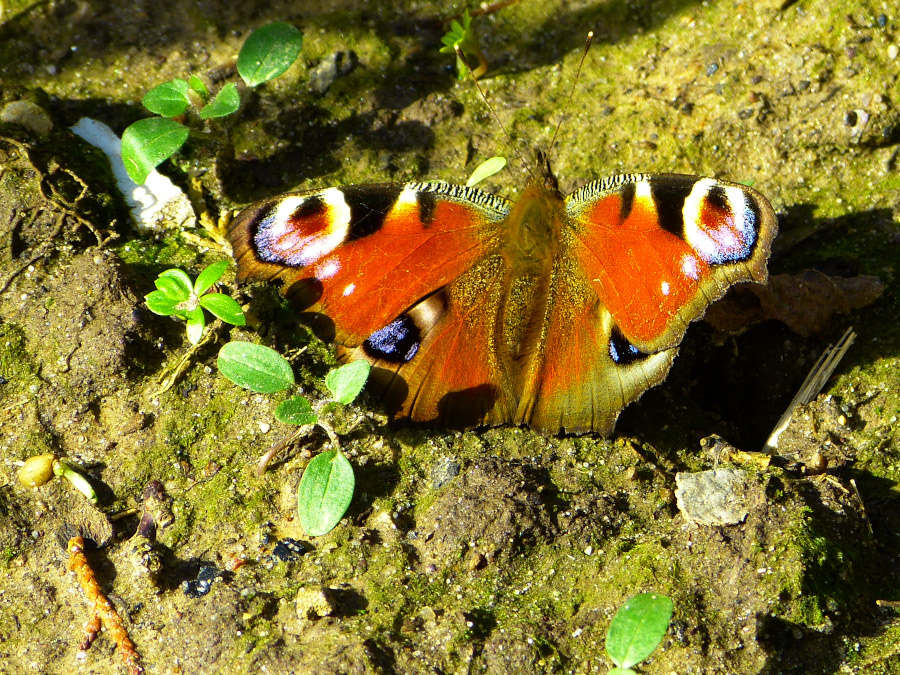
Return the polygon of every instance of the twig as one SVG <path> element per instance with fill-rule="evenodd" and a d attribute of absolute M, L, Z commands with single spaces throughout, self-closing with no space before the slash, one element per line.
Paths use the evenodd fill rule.
<path fill-rule="evenodd" d="M 827 348 L 818 359 L 787 409 L 773 429 L 761 452 L 772 454 L 777 449 L 779 436 L 789 425 L 793 414 L 796 408 L 807 403 L 820 392 L 829 378 L 848 351 L 856 336 L 851 326 L 836 344 Z"/>
<path fill-rule="evenodd" d="M 8 412 L 18 407 L 20 407 L 26 404 L 33 399 L 27 398 L 13 403 L 1 409 L 0 408 L 0 412 Z"/>
<path fill-rule="evenodd" d="M 194 345 L 185 353 L 171 372 L 160 379 L 160 389 L 149 395 L 151 399 L 162 395 L 174 386 L 180 378 L 188 369 L 194 356 L 204 347 L 210 343 L 218 339 L 218 330 L 224 324 L 220 319 L 216 319 L 204 332 L 202 337 L 198 343 Z"/>
<path fill-rule="evenodd" d="M 75 573 L 83 590 L 92 606 L 90 618 L 85 629 L 85 636 L 80 647 L 83 651 L 89 648 L 99 633 L 101 622 L 117 645 L 131 675 L 142 675 L 144 670 L 140 663 L 140 657 L 123 624 L 115 608 L 100 588 L 93 571 L 84 553 L 85 542 L 82 536 L 75 536 L 68 541 L 67 550 L 70 556 L 67 568 Z"/>
<path fill-rule="evenodd" d="M 268 466 L 272 461 L 279 454 L 299 437 L 307 432 L 316 425 L 315 423 L 300 426 L 291 434 L 271 447 L 266 452 L 260 459 L 257 465 L 256 474 L 260 478 L 266 471 Z"/>
<path fill-rule="evenodd" d="M 298 438 L 317 426 L 324 430 L 327 435 L 332 446 L 336 450 L 340 450 L 340 442 L 332 426 L 328 423 L 320 419 L 313 423 L 300 426 L 295 432 L 281 441 L 271 447 L 259 460 L 256 471 L 257 476 L 260 477 L 264 474 L 268 466 L 275 457 Z"/>
<path fill-rule="evenodd" d="M 874 536 L 874 531 L 866 510 L 864 502 L 855 479 L 850 478 L 849 482 L 852 487 L 856 497 L 859 502 L 864 519 L 867 525 L 868 530 L 871 536 Z"/>

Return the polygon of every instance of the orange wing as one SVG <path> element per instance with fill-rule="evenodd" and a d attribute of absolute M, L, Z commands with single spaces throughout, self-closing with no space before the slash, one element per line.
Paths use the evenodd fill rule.
<path fill-rule="evenodd" d="M 567 198 L 559 252 L 553 266 L 550 301 L 541 333 L 545 336 L 521 384 L 521 393 L 516 420 L 539 428 L 610 433 L 621 409 L 666 377 L 688 324 L 702 316 L 707 306 L 725 292 L 730 285 L 743 281 L 764 282 L 771 241 L 776 231 L 776 218 L 767 200 L 757 192 L 740 185 L 689 175 L 623 175 L 588 184 Z"/>
<path fill-rule="evenodd" d="M 389 409 L 394 415 L 461 426 L 507 421 L 513 408 L 507 369 L 496 349 L 496 303 L 506 277 L 502 256 L 496 254 L 502 245 L 503 224 L 511 207 L 508 201 L 474 189 L 440 183 L 417 183 L 327 189 L 282 195 L 249 208 L 233 223 L 229 233 L 239 270 L 238 279 L 280 280 L 285 295 L 307 314 L 320 336 L 337 341 L 341 359 L 367 358 L 374 366 L 372 380 L 384 390 Z"/>
<path fill-rule="evenodd" d="M 284 282 L 283 292 L 312 317 L 319 333 L 336 339 L 341 359 L 368 359 L 393 415 L 463 427 L 511 422 L 527 424 L 544 431 L 611 432 L 621 409 L 666 376 L 687 326 L 734 282 L 766 279 L 766 264 L 776 219 L 765 197 L 741 185 L 687 176 L 635 174 L 591 183 L 563 200 L 552 180 L 531 185 L 515 205 L 477 190 L 440 183 L 338 188 L 284 195 L 250 208 L 235 221 L 230 233 L 241 278 L 276 279 Z"/>

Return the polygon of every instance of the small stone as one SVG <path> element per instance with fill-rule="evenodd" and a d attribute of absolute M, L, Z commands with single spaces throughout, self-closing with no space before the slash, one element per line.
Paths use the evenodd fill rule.
<path fill-rule="evenodd" d="M 474 571 L 483 568 L 486 564 L 486 559 L 484 555 L 473 549 L 468 552 L 466 564 L 469 570 Z"/>
<path fill-rule="evenodd" d="M 310 89 L 317 94 L 323 94 L 330 88 L 337 77 L 345 75 L 352 71 L 358 63 L 358 57 L 352 50 L 347 52 L 337 51 L 326 57 L 310 72 L 308 80 Z"/>
<path fill-rule="evenodd" d="M 185 595 L 191 598 L 199 598 L 209 593 L 214 582 L 223 580 L 222 572 L 215 567 L 210 565 L 203 565 L 198 572 L 196 581 L 184 581 L 182 584 L 182 589 Z"/>
<path fill-rule="evenodd" d="M 296 560 L 307 552 L 307 546 L 301 541 L 290 538 L 285 538 L 277 543 L 272 552 L 273 556 L 279 560 L 285 562 Z"/>
<path fill-rule="evenodd" d="M 0 112 L 0 121 L 7 123 L 16 124 L 27 128 L 37 134 L 42 136 L 47 134 L 53 129 L 53 123 L 48 113 L 38 105 L 28 100 L 21 100 L 8 103 Z"/>
<path fill-rule="evenodd" d="M 298 617 L 302 620 L 308 620 L 313 621 L 320 618 L 333 615 L 336 610 L 336 604 L 333 592 L 329 588 L 321 587 L 317 588 L 313 587 L 308 587 L 300 590 L 297 595 L 295 601 Z"/>
<path fill-rule="evenodd" d="M 725 468 L 694 473 L 681 472 L 675 475 L 677 488 L 675 492 L 678 508 L 688 521 L 705 525 L 733 525 L 742 522 L 749 513 L 745 507 L 746 475 L 742 470 Z"/>
<path fill-rule="evenodd" d="M 816 475 L 824 473 L 827 469 L 828 465 L 827 459 L 820 451 L 814 451 L 805 463 L 805 473 L 808 475 Z"/>
<path fill-rule="evenodd" d="M 887 49 L 887 55 L 889 59 L 893 60 L 897 58 L 898 54 L 900 54 L 900 48 L 895 44 L 890 44 Z"/>
<path fill-rule="evenodd" d="M 445 456 L 438 459 L 432 467 L 431 472 L 432 489 L 439 489 L 448 483 L 459 474 L 461 466 L 460 462 L 453 458 Z"/>

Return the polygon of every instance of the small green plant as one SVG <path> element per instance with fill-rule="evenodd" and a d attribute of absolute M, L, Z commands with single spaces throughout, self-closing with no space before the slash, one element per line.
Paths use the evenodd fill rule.
<path fill-rule="evenodd" d="M 162 162 L 171 157 L 185 144 L 191 135 L 202 136 L 206 134 L 191 127 L 199 127 L 198 119 L 204 123 L 211 119 L 229 117 L 241 108 L 241 93 L 233 82 L 225 84 L 214 97 L 199 77 L 192 75 L 186 80 L 177 78 L 154 87 L 142 98 L 142 103 L 149 111 L 159 116 L 137 121 L 125 129 L 122 138 L 122 158 L 129 175 L 135 183 L 143 184 L 151 171 Z M 237 60 L 237 71 L 247 87 L 252 88 L 281 75 L 295 62 L 302 48 L 302 34 L 298 29 L 288 23 L 278 22 L 265 25 L 252 33 L 243 44 Z M 193 112 L 194 122 L 187 126 L 176 119 Z"/>
<path fill-rule="evenodd" d="M 474 56 L 479 62 L 478 67 L 472 70 L 472 75 L 476 79 L 484 75 L 488 68 L 487 61 L 480 48 L 472 23 L 472 19 L 467 8 L 462 16 L 462 23 L 453 19 L 451 23 L 451 29 L 441 39 L 444 46 L 440 48 L 440 53 L 456 54 L 457 77 L 461 81 L 466 78 L 468 71 L 468 65 L 465 59 L 465 55 Z"/>
<path fill-rule="evenodd" d="M 610 670 L 610 675 L 636 675 L 631 668 L 649 657 L 661 642 L 668 628 L 673 612 L 673 601 L 666 596 L 654 593 L 643 593 L 629 599 L 617 612 L 612 620 L 606 636 L 606 651 L 617 667 Z"/>
<path fill-rule="evenodd" d="M 206 322 L 203 308 L 209 311 L 216 317 L 229 324 L 241 326 L 245 325 L 245 317 L 239 304 L 230 296 L 220 293 L 210 293 L 206 292 L 221 278 L 230 261 L 220 261 L 205 268 L 193 283 L 185 272 L 175 268 L 166 270 L 159 275 L 155 282 L 157 290 L 145 295 L 145 303 L 154 314 L 175 316 L 187 322 L 187 335 L 190 342 L 195 345 L 199 342 L 203 334 Z"/>
<path fill-rule="evenodd" d="M 47 453 L 30 457 L 18 471 L 18 478 L 21 484 L 34 488 L 42 486 L 48 482 L 55 476 L 60 476 L 65 478 L 95 506 L 99 504 L 99 497 L 90 481 L 73 465 L 64 459 L 60 459 L 51 453 Z"/>
<path fill-rule="evenodd" d="M 314 405 L 304 396 L 295 396 L 284 401 L 275 409 L 275 417 L 283 423 L 298 426 L 297 431 L 268 450 L 258 463 L 257 474 L 262 475 L 273 458 L 292 442 L 315 426 L 322 428 L 328 435 L 333 449 L 317 455 L 306 467 L 298 489 L 298 510 L 302 527 L 311 536 L 319 536 L 327 533 L 337 525 L 351 503 L 355 484 L 354 469 L 341 450 L 339 439 L 331 426 L 323 417 L 337 404 L 348 405 L 359 395 L 369 375 L 370 365 L 365 361 L 354 361 L 331 371 L 326 375 L 325 384 L 332 396 Z M 223 346 L 219 353 L 217 361 L 220 372 L 238 386 L 261 393 L 273 393 L 287 389 L 294 385 L 294 375 L 289 362 L 275 350 L 264 346 L 246 342 L 230 342 Z"/>

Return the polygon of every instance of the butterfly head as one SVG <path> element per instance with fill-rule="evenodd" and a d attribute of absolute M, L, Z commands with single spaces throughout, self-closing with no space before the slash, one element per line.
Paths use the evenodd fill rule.
<path fill-rule="evenodd" d="M 537 183 L 547 191 L 554 194 L 560 194 L 558 181 L 551 168 L 548 156 L 543 150 L 536 149 L 536 163 L 538 172 L 534 177 L 534 182 Z"/>

